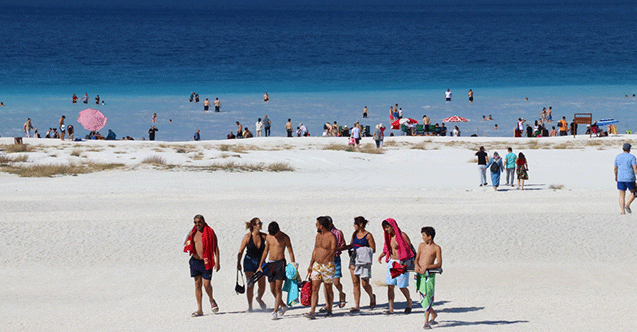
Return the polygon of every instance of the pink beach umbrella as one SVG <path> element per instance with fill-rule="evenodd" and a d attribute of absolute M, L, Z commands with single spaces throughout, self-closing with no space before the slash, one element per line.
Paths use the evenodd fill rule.
<path fill-rule="evenodd" d="M 106 125 L 107 119 L 99 110 L 89 108 L 84 110 L 80 112 L 78 117 L 78 121 L 86 130 L 93 131 L 97 131 L 101 129 Z"/>
<path fill-rule="evenodd" d="M 448 122 L 446 123 L 455 122 L 468 122 L 469 120 L 465 118 L 458 116 L 452 116 L 447 118 L 441 121 L 444 122 Z"/>

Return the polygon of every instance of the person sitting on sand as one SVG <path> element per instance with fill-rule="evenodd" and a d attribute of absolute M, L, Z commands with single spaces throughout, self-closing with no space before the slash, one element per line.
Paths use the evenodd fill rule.
<path fill-rule="evenodd" d="M 431 325 L 438 324 L 435 320 L 438 315 L 433 308 L 435 291 L 435 273 L 430 272 L 433 269 L 440 269 L 442 265 L 441 247 L 434 242 L 435 232 L 435 228 L 427 226 L 421 229 L 422 238 L 424 242 L 419 245 L 415 261 L 416 283 L 416 291 L 420 294 L 421 304 L 425 312 L 425 318 L 424 329 L 431 329 Z M 431 319 L 428 318 L 431 314 Z"/>
<path fill-rule="evenodd" d="M 217 313 L 219 308 L 213 297 L 213 291 L 211 283 L 212 273 L 213 267 L 217 273 L 220 269 L 220 257 L 217 237 L 212 228 L 207 225 L 203 216 L 198 213 L 194 218 L 194 226 L 188 234 L 184 243 L 184 247 L 183 251 L 189 253 L 191 257 L 189 262 L 190 268 L 190 273 L 195 282 L 195 293 L 198 306 L 198 310 L 192 313 L 191 317 L 198 317 L 203 316 L 202 303 L 202 284 L 210 300 L 211 308 L 213 313 Z"/>
<path fill-rule="evenodd" d="M 242 137 L 245 138 L 252 138 L 253 136 L 254 135 L 250 132 L 249 128 L 246 127 L 244 130 Z"/>
<path fill-rule="evenodd" d="M 234 139 L 236 138 L 233 132 L 231 132 L 227 135 L 227 139 Z"/>
<path fill-rule="evenodd" d="M 286 278 L 285 268 L 287 264 L 285 258 L 285 249 L 288 250 L 289 257 L 291 262 L 295 263 L 295 257 L 289 236 L 280 230 L 278 223 L 273 221 L 268 226 L 268 234 L 265 240 L 266 244 L 257 269 L 257 273 L 264 273 L 263 264 L 267 261 L 267 276 L 271 291 L 275 298 L 275 302 L 272 317 L 275 320 L 279 318 L 279 310 L 282 317 L 288 309 L 282 299 L 282 289 L 283 283 Z"/>
<path fill-rule="evenodd" d="M 552 126 L 552 129 L 550 133 L 550 137 L 555 137 L 557 136 L 557 132 L 555 126 Z"/>

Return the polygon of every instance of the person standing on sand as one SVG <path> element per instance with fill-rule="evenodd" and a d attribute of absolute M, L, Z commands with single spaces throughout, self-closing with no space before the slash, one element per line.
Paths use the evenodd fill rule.
<path fill-rule="evenodd" d="M 486 168 L 490 170 L 491 174 L 492 184 L 495 191 L 496 191 L 499 186 L 501 172 L 503 172 L 503 165 L 502 160 L 498 153 L 499 152 L 495 152 L 494 151 L 493 156 L 489 162 L 486 166 Z M 494 165 L 496 166 L 491 166 Z"/>
<path fill-rule="evenodd" d="M 406 298 L 407 306 L 404 311 L 405 315 L 411 313 L 412 309 L 412 302 L 408 288 L 409 284 L 409 271 L 405 271 L 395 277 L 392 277 L 391 269 L 399 265 L 406 265 L 408 261 L 415 257 L 411 247 L 411 242 L 409 238 L 405 233 L 401 231 L 394 219 L 388 218 L 382 222 L 382 227 L 384 231 L 384 246 L 382 254 L 378 258 L 379 264 L 384 257 L 387 265 L 386 283 L 388 287 L 388 301 L 389 309 L 383 313 L 389 315 L 394 313 L 394 288 L 397 286 Z"/>
<path fill-rule="evenodd" d="M 212 228 L 207 225 L 203 216 L 198 213 L 194 218 L 194 227 L 188 234 L 184 244 L 183 252 L 188 252 L 191 256 L 189 263 L 191 276 L 195 282 L 195 293 L 198 306 L 198 310 L 192 313 L 191 316 L 196 317 L 203 316 L 202 303 L 202 284 L 208 296 L 213 313 L 217 313 L 220 309 L 213 297 L 213 291 L 211 283 L 212 273 L 213 267 L 217 273 L 220 269 L 220 256 L 217 237 Z"/>
<path fill-rule="evenodd" d="M 363 118 L 367 118 L 368 116 L 368 110 L 367 106 L 365 106 L 363 112 Z"/>
<path fill-rule="evenodd" d="M 335 253 L 334 262 L 335 269 L 334 280 L 333 284 L 336 289 L 339 293 L 339 308 L 344 308 L 346 304 L 346 293 L 343 292 L 343 286 L 340 280 L 342 277 L 342 273 L 341 254 L 343 249 L 344 251 L 347 247 L 342 231 L 337 229 L 334 225 L 331 217 L 326 216 L 330 223 L 329 229 L 332 234 L 336 237 L 337 241 L 337 245 Z"/>
<path fill-rule="evenodd" d="M 206 98 L 203 104 L 204 108 L 204 111 L 207 112 L 209 110 L 210 104 L 209 100 L 210 99 Z"/>
<path fill-rule="evenodd" d="M 513 187 L 514 185 L 514 175 L 516 171 L 516 159 L 517 159 L 516 155 L 512 152 L 512 148 L 510 147 L 509 146 L 507 155 L 505 156 L 506 164 L 506 186 L 510 186 Z"/>
<path fill-rule="evenodd" d="M 285 126 L 287 134 L 287 137 L 293 137 L 293 127 L 291 123 L 291 119 L 288 119 L 288 120 Z"/>
<path fill-rule="evenodd" d="M 518 180 L 518 188 L 516 189 L 523 190 L 524 190 L 524 181 L 529 179 L 528 178 L 528 164 L 524 154 L 520 152 L 516 160 L 516 172 Z"/>
<path fill-rule="evenodd" d="M 371 277 L 371 267 L 373 258 L 376 248 L 374 239 L 372 234 L 364 229 L 368 222 L 363 216 L 354 218 L 354 232 L 350 244 L 346 248 L 353 252 L 350 257 L 349 267 L 353 285 L 354 291 L 355 307 L 350 309 L 350 313 L 356 313 L 360 312 L 360 299 L 361 293 L 360 289 L 362 283 L 362 287 L 369 296 L 370 300 L 370 309 L 374 309 L 376 305 L 376 299 L 369 281 Z"/>
<path fill-rule="evenodd" d="M 547 121 L 548 123 L 552 123 L 552 107 L 549 107 L 549 108 L 546 113 Z"/>
<path fill-rule="evenodd" d="M 259 266 L 259 263 L 265 249 L 266 238 L 267 234 L 261 232 L 262 226 L 262 221 L 258 218 L 253 218 L 251 221 L 246 223 L 246 228 L 250 232 L 245 235 L 241 243 L 237 259 L 237 270 L 242 271 L 241 260 L 244 250 L 247 250 L 246 255 L 243 261 L 243 270 L 245 273 L 246 278 L 250 279 L 256 272 Z M 265 278 L 260 278 L 258 281 L 258 293 L 256 300 L 263 311 L 268 307 L 262 300 L 265 290 Z M 248 312 L 252 312 L 252 305 L 254 285 L 247 287 L 246 294 L 248 302 Z"/>
<path fill-rule="evenodd" d="M 264 126 L 264 131 L 265 137 L 269 137 L 270 136 L 271 122 L 271 121 L 268 117 L 268 115 L 265 115 L 264 118 L 263 122 Z"/>
<path fill-rule="evenodd" d="M 218 98 L 216 98 L 216 99 L 213 103 L 215 107 L 215 112 L 220 112 L 221 104 Z"/>
<path fill-rule="evenodd" d="M 468 92 L 468 96 L 469 102 L 473 102 L 473 92 L 471 88 Z"/>
<path fill-rule="evenodd" d="M 23 130 L 25 134 L 25 137 L 28 138 L 30 137 L 30 132 L 33 128 L 31 121 L 31 118 L 28 118 L 26 122 L 25 122 L 23 126 Z"/>
<path fill-rule="evenodd" d="M 262 135 L 263 122 L 262 122 L 261 118 L 258 118 L 258 120 L 255 125 L 256 135 L 256 137 L 261 137 Z"/>
<path fill-rule="evenodd" d="M 633 201 L 635 197 L 634 190 L 635 192 L 635 185 L 637 169 L 637 161 L 634 155 L 630 153 L 631 148 L 631 144 L 627 143 L 624 143 L 622 148 L 623 152 L 616 156 L 614 166 L 615 181 L 617 182 L 617 188 L 619 191 L 619 202 L 622 216 L 626 212 L 631 213 L 630 205 Z M 625 197 L 627 188 L 630 191 L 627 202 Z"/>
<path fill-rule="evenodd" d="M 149 136 L 149 140 L 154 141 L 155 139 L 155 132 L 159 130 L 153 125 L 149 130 L 148 132 Z"/>
<path fill-rule="evenodd" d="M 450 89 L 447 89 L 445 93 L 445 97 L 446 101 L 451 101 L 452 97 L 452 93 L 451 93 Z"/>
<path fill-rule="evenodd" d="M 479 147 L 479 151 L 474 154 L 478 157 L 478 165 L 480 173 L 480 186 L 486 186 L 487 184 L 486 172 L 487 156 L 488 156 L 483 146 Z"/>
<path fill-rule="evenodd" d="M 200 141 L 200 131 L 198 128 L 196 132 L 194 135 L 193 140 L 196 141 Z"/>
<path fill-rule="evenodd" d="M 64 123 L 65 117 L 66 116 L 62 115 L 59 121 L 60 137 L 63 142 L 64 140 L 66 129 L 66 127 Z"/>
<path fill-rule="evenodd" d="M 380 149 L 382 146 L 384 140 L 384 136 L 383 127 L 382 123 L 375 126 L 376 129 L 373 135 L 373 138 L 376 144 L 377 149 Z"/>
<path fill-rule="evenodd" d="M 290 239 L 288 235 L 280 231 L 278 223 L 273 221 L 268 226 L 268 234 L 265 239 L 266 246 L 261 257 L 257 271 L 263 273 L 263 263 L 267 260 L 267 276 L 271 291 L 275 299 L 274 309 L 272 315 L 272 320 L 279 319 L 278 312 L 280 307 L 280 315 L 283 316 L 288 309 L 282 299 L 282 291 L 283 283 L 286 278 L 285 269 L 286 265 L 285 254 L 285 250 L 287 247 L 291 262 L 295 264 L 295 258 Z"/>
<path fill-rule="evenodd" d="M 559 128 L 560 128 L 559 132 L 559 136 L 567 136 L 568 134 L 568 124 L 566 120 L 564 115 L 561 120 L 558 123 Z"/>
<path fill-rule="evenodd" d="M 438 316 L 433 307 L 435 291 L 435 274 L 430 270 L 435 269 L 440 269 L 442 265 L 441 247 L 434 242 L 435 232 L 434 228 L 428 226 L 421 229 L 422 238 L 424 242 L 419 245 L 417 255 L 415 261 L 416 283 L 416 289 L 421 298 L 421 304 L 425 311 L 425 318 L 424 329 L 431 329 L 431 325 L 438 324 L 435 320 Z M 428 319 L 431 314 L 431 320 Z"/>
<path fill-rule="evenodd" d="M 236 120 L 236 124 L 238 129 L 237 128 L 237 133 L 236 137 L 238 138 L 242 138 L 243 136 L 243 127 L 238 120 L 237 122 Z"/>
<path fill-rule="evenodd" d="M 315 311 L 318 304 L 318 300 L 321 283 L 324 284 L 326 299 L 326 306 L 327 312 L 325 317 L 332 317 L 333 293 L 332 289 L 335 273 L 335 266 L 334 261 L 337 244 L 337 239 L 330 230 L 330 224 L 329 217 L 323 216 L 317 218 L 316 224 L 317 234 L 315 240 L 315 244 L 308 270 L 308 274 L 311 274 L 312 289 L 311 306 L 310 312 L 304 314 L 304 318 L 315 319 Z"/>

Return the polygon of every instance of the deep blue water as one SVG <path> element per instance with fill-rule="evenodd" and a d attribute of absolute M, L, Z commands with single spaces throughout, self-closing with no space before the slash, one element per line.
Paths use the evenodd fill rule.
<path fill-rule="evenodd" d="M 185 108 L 197 115 L 201 105 L 179 104 L 192 91 L 196 91 L 204 98 L 221 96 L 226 110 L 237 112 L 225 120 L 211 120 L 209 138 L 221 138 L 241 115 L 251 124 L 264 112 L 286 111 L 277 118 L 303 117 L 318 107 L 335 110 L 321 118 L 305 120 L 319 130 L 324 121 L 350 121 L 349 112 L 358 113 L 368 103 L 377 106 L 378 121 L 386 120 L 385 111 L 396 102 L 418 112 L 412 116 L 418 120 L 427 109 L 474 114 L 510 111 L 510 105 L 523 97 L 510 91 L 535 91 L 538 98 L 552 98 L 528 110 L 537 114 L 547 103 L 568 105 L 592 97 L 587 103 L 623 112 L 612 116 L 619 117 L 634 110 L 632 104 L 616 107 L 611 100 L 637 92 L 637 6 L 596 4 L 576 5 L 543 5 L 413 6 L 388 10 L 377 9 L 317 10 L 212 10 L 208 11 L 87 9 L 79 8 L 55 9 L 0 7 L 0 35 L 4 41 L 0 51 L 0 101 L 8 101 L 2 111 L 6 128 L 0 127 L 0 135 L 14 135 L 28 115 L 49 123 L 61 113 L 75 112 L 75 105 L 67 105 L 71 95 L 100 94 L 112 109 L 108 121 L 120 121 L 122 134 L 138 136 L 136 126 L 146 126 L 148 112 L 179 112 Z M 454 99 L 466 100 L 466 90 L 472 88 L 479 95 L 491 96 L 481 110 L 470 110 L 466 104 L 450 109 L 436 99 L 447 87 L 457 92 Z M 276 99 L 277 94 L 285 95 L 286 103 L 275 107 L 253 104 L 266 90 Z M 307 101 L 307 92 L 329 93 L 331 100 Z M 191 135 L 167 130 L 165 139 L 186 139 Z M 205 120 L 188 117 L 183 119 L 184 129 L 190 131 L 191 125 Z M 566 95 L 559 91 L 572 91 L 574 86 L 596 86 L 602 89 L 574 88 L 576 94 Z M 512 119 L 528 111 L 515 109 Z M 144 118 L 144 122 L 136 123 L 132 116 Z"/>

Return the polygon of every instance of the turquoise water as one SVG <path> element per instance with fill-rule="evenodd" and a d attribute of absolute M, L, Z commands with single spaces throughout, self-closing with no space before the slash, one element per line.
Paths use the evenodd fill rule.
<path fill-rule="evenodd" d="M 197 12 L 150 10 L 114 10 L 76 15 L 73 9 L 34 10 L 15 7 L 0 7 L 0 32 L 9 39 L 0 52 L 0 99 L 6 106 L 0 108 L 0 136 L 18 136 L 28 116 L 41 133 L 56 125 L 60 115 L 67 115 L 67 124 L 75 124 L 80 137 L 87 133 L 73 120 L 83 108 L 96 106 L 93 99 L 97 93 L 107 103 L 97 107 L 109 118 L 107 126 L 120 136 L 146 137 L 152 113 L 158 113 L 158 140 L 189 140 L 197 128 L 201 130 L 203 139 L 219 139 L 236 130 L 235 120 L 250 126 L 266 114 L 273 120 L 272 135 L 284 136 L 284 122 L 290 117 L 293 124 L 306 123 L 312 135 L 320 135 L 325 121 L 351 125 L 355 120 L 371 126 L 381 122 L 388 125 L 388 107 L 398 103 L 407 116 L 420 120 L 425 113 L 436 123 L 453 114 L 469 118 L 471 122 L 459 125 L 463 135 L 512 136 L 516 118 L 537 119 L 542 107 L 553 106 L 555 119 L 578 112 L 592 112 L 595 119 L 610 117 L 619 119 L 618 130 L 635 129 L 637 71 L 633 56 L 637 53 L 637 7 L 600 4 L 578 5 L 489 5 L 445 8 L 413 7 L 391 10 L 234 10 L 201 15 Z M 222 113 L 203 113 L 202 101 L 219 97 L 222 103 Z M 89 94 L 91 104 L 70 104 L 72 94 Z M 452 103 L 444 102 L 444 92 L 448 87 L 455 94 Z M 187 102 L 191 91 L 199 92 L 201 103 Z M 360 116 L 365 105 L 370 109 L 370 118 L 363 120 Z M 473 88 L 476 102 L 468 103 L 466 93 Z M 272 102 L 264 103 L 261 98 L 267 90 Z M 481 121 L 483 115 L 493 115 L 494 121 Z"/>

